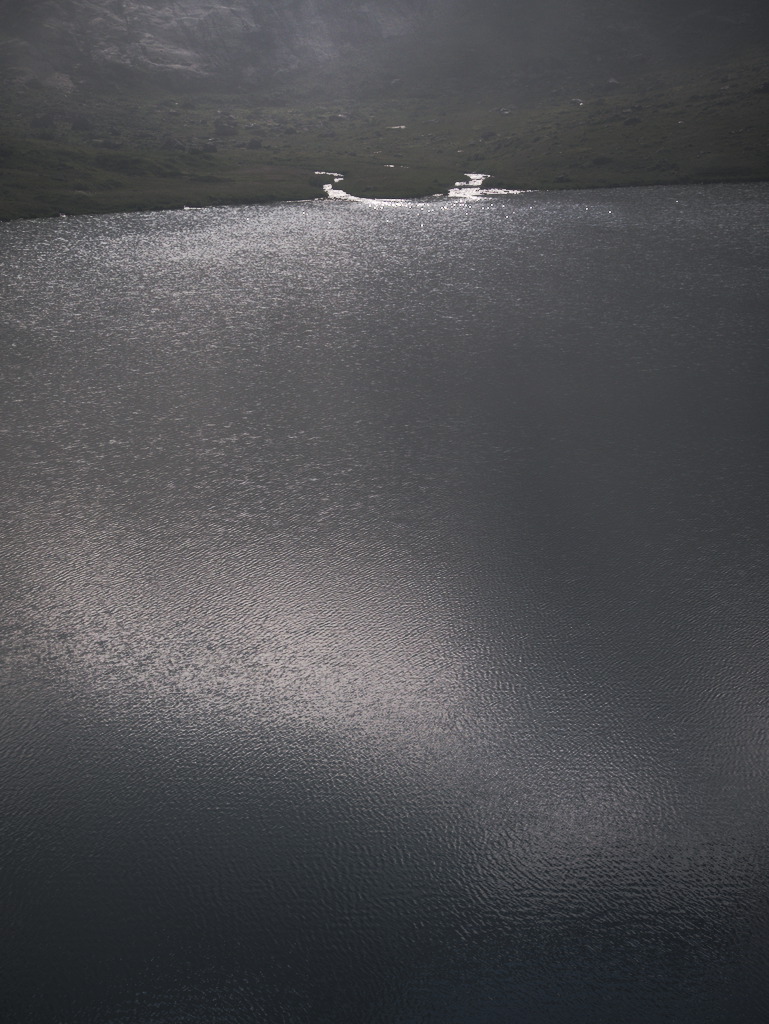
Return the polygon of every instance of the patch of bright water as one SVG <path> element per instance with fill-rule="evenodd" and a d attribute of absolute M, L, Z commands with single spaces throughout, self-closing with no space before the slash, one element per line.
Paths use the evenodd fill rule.
<path fill-rule="evenodd" d="M 454 187 L 449 190 L 448 197 L 454 199 L 473 200 L 496 195 L 518 195 L 523 194 L 522 190 L 517 190 L 494 188 L 484 188 L 483 183 L 491 176 L 481 173 L 469 173 L 464 176 L 469 180 L 456 182 Z M 336 172 L 315 171 L 316 175 L 328 176 L 332 177 L 332 182 L 322 185 L 328 199 L 352 201 L 372 205 L 378 205 L 382 203 L 398 204 L 405 200 L 393 199 L 386 200 L 357 197 L 343 190 L 335 187 L 344 180 L 344 176 Z"/>
<path fill-rule="evenodd" d="M 478 199 L 495 195 L 518 195 L 523 194 L 523 190 L 517 190 L 497 188 L 484 188 L 483 183 L 491 176 L 481 173 L 468 173 L 464 176 L 469 180 L 456 182 L 454 187 L 450 189 L 448 194 L 450 198 L 471 199 Z"/>

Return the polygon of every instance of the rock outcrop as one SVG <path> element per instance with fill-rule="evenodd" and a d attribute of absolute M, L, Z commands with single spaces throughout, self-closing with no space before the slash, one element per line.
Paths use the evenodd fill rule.
<path fill-rule="evenodd" d="M 64 75 L 73 80 L 148 75 L 187 79 L 245 80 L 290 71 L 304 65 L 322 65 L 345 60 L 358 49 L 375 53 L 379 43 L 417 32 L 435 4 L 431 2 L 413 5 L 401 0 L 361 3 L 344 0 L 231 0 L 227 3 L 209 0 L 27 0 L 22 9 L 14 0 L 0 0 L 0 30 L 6 71 L 22 77 Z"/>
<path fill-rule="evenodd" d="M 764 0 L 723 0 L 703 6 L 696 0 L 651 0 L 642 6 L 631 0 L 518 0 L 381 0 L 35 0 L 0 0 L 0 72 L 7 79 L 38 81 L 64 92 L 77 86 L 150 78 L 174 82 L 214 81 L 228 85 L 304 76 L 308 81 L 317 70 L 358 76 L 373 73 L 467 80 L 486 73 L 542 71 L 613 60 L 620 68 L 623 60 L 639 56 L 675 58 L 676 51 L 693 53 L 696 48 L 725 46 L 731 38 L 754 39 L 769 33 L 769 9 Z"/>

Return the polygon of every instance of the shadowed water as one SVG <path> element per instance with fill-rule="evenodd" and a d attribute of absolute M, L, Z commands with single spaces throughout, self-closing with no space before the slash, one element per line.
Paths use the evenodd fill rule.
<path fill-rule="evenodd" d="M 766 663 L 769 652 L 767 399 L 767 185 L 663 188 L 376 204 L 325 202 L 23 222 L 0 226 L 4 552 L 2 770 L 3 1001 L 19 1024 L 754 1024 L 766 1008 L 769 904 Z"/>

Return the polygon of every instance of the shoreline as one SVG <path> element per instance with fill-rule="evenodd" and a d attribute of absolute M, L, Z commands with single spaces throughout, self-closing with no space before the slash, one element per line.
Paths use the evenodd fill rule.
<path fill-rule="evenodd" d="M 449 193 L 468 168 L 482 168 L 495 188 L 536 191 L 769 181 L 769 66 L 755 55 L 740 62 L 683 70 L 677 78 L 640 79 L 570 99 L 564 97 L 500 106 L 500 97 L 393 96 L 358 102 L 321 103 L 301 98 L 257 105 L 241 94 L 209 94 L 187 97 L 169 92 L 145 97 L 110 95 L 90 97 L 16 91 L 0 114 L 0 221 L 71 215 L 178 209 L 188 206 L 250 205 L 324 197 L 318 168 L 335 168 L 344 178 L 346 191 L 361 199 L 423 198 Z"/>
<path fill-rule="evenodd" d="M 255 207 L 297 202 L 353 202 L 375 204 L 379 203 L 458 198 L 466 201 L 503 195 L 572 191 L 593 191 L 611 189 L 753 184 L 769 184 L 769 172 L 765 175 L 697 178 L 684 176 L 679 178 L 659 180 L 581 182 L 539 186 L 531 184 L 524 188 L 514 188 L 495 186 L 478 190 L 458 181 L 447 187 L 437 190 L 433 188 L 407 194 L 378 193 L 367 189 L 365 196 L 346 192 L 342 195 L 317 194 L 308 188 L 306 194 L 273 194 L 243 198 L 232 196 L 219 198 L 211 197 L 208 201 L 188 202 L 181 199 L 149 200 L 144 203 L 76 202 L 76 209 L 69 203 L 62 203 L 60 209 L 52 209 L 48 201 L 42 202 L 38 211 L 33 207 L 15 215 L 0 215 L 0 224 L 71 217 L 209 209 L 220 207 Z M 459 186 L 469 194 L 458 197 Z"/>

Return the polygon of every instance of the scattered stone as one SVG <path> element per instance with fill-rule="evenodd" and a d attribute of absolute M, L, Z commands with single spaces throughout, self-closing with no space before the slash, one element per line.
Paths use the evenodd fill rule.
<path fill-rule="evenodd" d="M 239 130 L 237 120 L 231 113 L 219 111 L 214 124 L 215 134 L 220 137 L 225 137 L 237 135 Z"/>
<path fill-rule="evenodd" d="M 60 72 L 54 72 L 42 80 L 43 87 L 59 92 L 64 95 L 69 95 L 75 91 L 75 85 L 70 76 Z"/>
<path fill-rule="evenodd" d="M 93 123 L 88 117 L 82 114 L 78 114 L 71 117 L 70 126 L 73 131 L 80 132 L 88 132 L 93 130 Z"/>
<path fill-rule="evenodd" d="M 52 113 L 44 113 L 34 117 L 31 121 L 32 128 L 37 131 L 43 131 L 52 130 L 55 126 L 55 119 Z"/>
<path fill-rule="evenodd" d="M 198 155 L 208 153 L 215 153 L 219 150 L 214 139 L 204 140 L 196 138 L 191 138 L 188 143 L 187 150 L 190 154 Z"/>
<path fill-rule="evenodd" d="M 217 137 L 230 137 L 238 135 L 238 129 L 237 125 L 222 119 L 217 119 L 214 123 L 214 130 Z"/>

